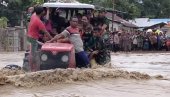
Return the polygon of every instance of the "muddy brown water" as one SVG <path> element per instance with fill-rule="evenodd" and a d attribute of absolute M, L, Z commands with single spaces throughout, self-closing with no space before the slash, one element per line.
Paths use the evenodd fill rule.
<path fill-rule="evenodd" d="M 170 53 L 144 53 L 146 54 L 140 53 L 126 53 L 128 54 L 121 53 L 112 54 L 112 64 L 114 68 L 106 68 L 88 69 L 71 69 L 65 70 L 59 69 L 46 71 L 42 71 L 33 73 L 25 74 L 25 72 L 17 71 L 10 71 L 6 70 L 0 71 L 0 79 L 5 81 L 3 84 L 0 80 L 0 83 L 5 85 L 0 85 L 0 97 L 170 97 L 170 59 L 169 61 Z M 0 56 L 1 60 L 0 61 L 0 68 L 2 68 L 6 65 L 11 64 L 15 64 L 22 65 L 22 60 L 25 52 L 19 52 L 17 53 L 1 53 Z"/>

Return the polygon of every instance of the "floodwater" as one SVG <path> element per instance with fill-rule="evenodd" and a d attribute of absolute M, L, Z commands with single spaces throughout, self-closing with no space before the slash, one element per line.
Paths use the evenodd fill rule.
<path fill-rule="evenodd" d="M 89 70 L 56 70 L 59 71 L 66 72 L 64 73 L 53 71 L 48 71 L 51 73 L 44 72 L 28 74 L 27 76 L 19 76 L 15 78 L 15 85 L 11 84 L 0 85 L 0 97 L 170 97 L 170 54 L 169 52 L 165 53 L 165 52 L 162 53 L 160 52 L 158 53 L 115 53 L 112 54 L 112 64 L 114 67 L 113 69 L 123 69 L 121 70 L 113 70 L 110 68 L 100 68 L 92 70 L 88 69 Z M 22 61 L 24 54 L 22 51 L 17 53 L 1 53 L 0 56 L 1 60 L 0 61 L 0 68 L 2 68 L 6 65 L 11 64 L 15 64 L 22 65 Z M 50 73 L 57 78 L 60 78 L 59 82 L 57 83 L 45 84 L 46 77 L 47 79 Z M 63 75 L 67 75 L 70 80 L 74 78 L 74 81 L 66 82 L 61 82 L 67 80 L 67 78 L 61 80 L 61 77 L 54 75 L 56 74 Z M 40 81 L 45 83 L 37 85 L 39 83 L 33 82 L 39 80 L 36 75 L 42 78 L 41 74 L 45 74 Z M 157 75 L 161 75 L 165 78 L 161 79 L 157 79 L 153 78 L 152 77 Z M 67 72 L 74 74 L 71 76 L 68 75 Z M 136 73 L 136 72 L 145 73 L 144 75 Z M 135 71 L 134 73 L 127 73 L 126 71 L 130 72 Z M 37 80 L 30 78 L 37 77 Z M 29 85 L 33 85 L 33 87 L 29 87 Z M 34 84 L 27 84 L 31 82 Z M 88 73 L 88 77 L 86 74 L 84 73 Z M 80 79 L 79 76 L 83 76 Z M 51 80 L 55 80 L 52 77 Z M 151 78 L 147 77 L 150 75 Z M 91 75 L 89 78 L 89 73 Z M 21 85 L 16 85 L 16 83 Z M 150 74 L 146 75 L 145 74 Z"/>

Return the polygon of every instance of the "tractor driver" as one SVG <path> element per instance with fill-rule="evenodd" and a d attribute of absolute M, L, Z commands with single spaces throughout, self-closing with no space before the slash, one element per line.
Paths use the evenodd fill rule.
<path fill-rule="evenodd" d="M 76 17 L 72 17 L 70 21 L 70 26 L 66 28 L 63 32 L 57 35 L 52 39 L 49 41 L 47 42 L 51 42 L 58 41 L 60 39 L 64 38 L 68 38 L 70 42 L 74 45 L 75 50 L 76 64 L 78 68 L 82 68 L 83 67 L 87 68 L 89 64 L 89 60 L 87 55 L 84 50 L 83 45 L 83 41 L 82 41 L 78 26 L 78 18 Z"/>

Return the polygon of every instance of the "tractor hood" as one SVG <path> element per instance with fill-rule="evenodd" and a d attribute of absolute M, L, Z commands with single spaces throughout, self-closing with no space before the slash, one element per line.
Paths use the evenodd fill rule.
<path fill-rule="evenodd" d="M 66 51 L 70 51 L 75 47 L 71 44 L 65 43 L 46 43 L 42 46 L 41 50 L 46 51 L 55 51 L 59 52 Z"/>

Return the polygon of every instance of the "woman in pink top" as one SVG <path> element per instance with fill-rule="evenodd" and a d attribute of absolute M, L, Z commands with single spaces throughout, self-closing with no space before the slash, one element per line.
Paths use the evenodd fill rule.
<path fill-rule="evenodd" d="M 47 23 L 46 21 L 45 26 L 48 32 L 53 36 L 57 35 L 54 33 L 53 34 L 52 25 L 52 21 L 50 19 L 50 14 L 51 12 L 49 8 L 47 8 L 47 12 L 46 17 Z"/>
<path fill-rule="evenodd" d="M 56 35 L 52 29 L 52 21 L 50 19 L 50 10 L 48 7 L 46 11 L 46 15 L 43 19 L 42 17 L 42 20 L 44 23 L 46 29 L 53 38 L 55 35 Z M 48 41 L 48 39 L 46 35 L 42 34 L 41 35 L 39 41 L 43 42 Z"/>

